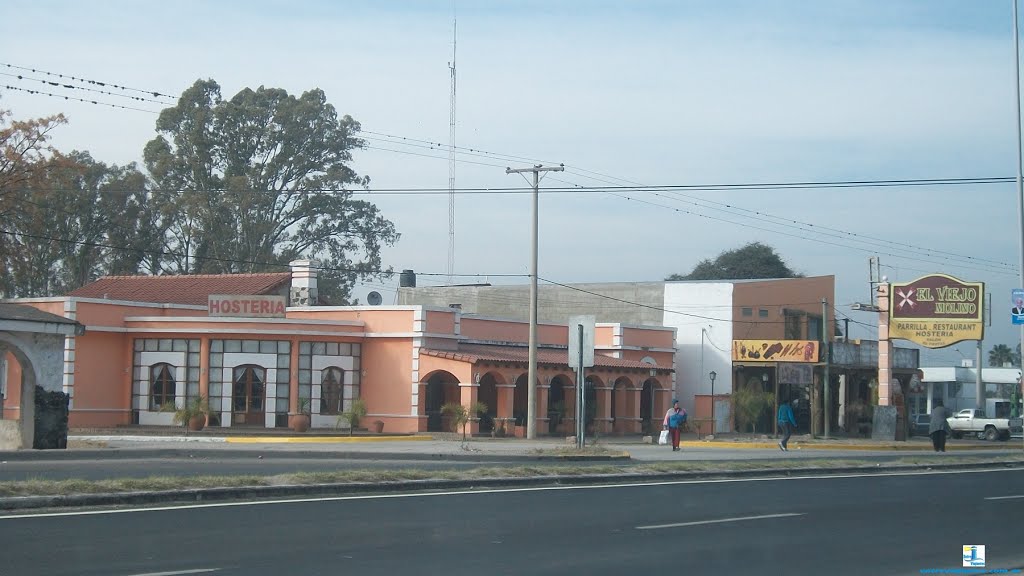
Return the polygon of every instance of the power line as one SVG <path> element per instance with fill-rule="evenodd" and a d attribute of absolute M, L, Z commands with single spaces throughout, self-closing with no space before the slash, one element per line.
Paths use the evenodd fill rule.
<path fill-rule="evenodd" d="M 144 97 L 125 94 L 90 88 L 36 78 L 29 77 L 19 74 L 13 74 L 1 72 L 0 75 L 16 78 L 20 80 L 37 81 L 46 85 L 55 87 L 75 90 L 79 90 L 135 100 L 135 101 L 156 103 L 158 104 L 167 105 L 168 103 Z"/>
<path fill-rule="evenodd" d="M 37 90 L 22 88 L 14 86 L 4 85 L 5 89 L 25 92 L 34 95 L 42 95 L 87 103 L 119 109 L 139 111 L 149 113 L 156 114 L 159 112 L 128 106 L 119 105 L 95 100 L 89 100 L 66 95 L 58 94 Z"/>
<path fill-rule="evenodd" d="M 100 86 L 109 86 L 114 88 L 142 93 L 151 95 L 156 98 L 163 97 L 174 98 L 168 94 L 157 91 L 134 88 L 113 83 L 94 80 L 58 73 L 50 72 L 35 68 L 19 66 L 7 63 L 0 63 L 1 66 L 13 69 L 38 73 L 63 79 L 65 78 L 73 81 Z"/>

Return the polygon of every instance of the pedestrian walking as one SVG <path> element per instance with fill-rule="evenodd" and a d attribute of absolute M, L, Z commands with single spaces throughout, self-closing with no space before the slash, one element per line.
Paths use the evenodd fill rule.
<path fill-rule="evenodd" d="M 685 410 L 680 407 L 678 400 L 673 400 L 673 405 L 666 413 L 663 423 L 663 427 L 670 432 L 672 443 L 672 451 L 679 451 L 681 429 L 687 418 Z"/>
<path fill-rule="evenodd" d="M 941 400 L 936 400 L 930 415 L 929 430 L 929 435 L 932 439 L 933 447 L 935 452 L 945 452 L 946 438 L 950 428 L 947 419 L 947 412 Z"/>
<path fill-rule="evenodd" d="M 788 442 L 791 436 L 792 432 L 796 425 L 796 422 L 792 408 L 789 402 L 784 402 L 779 406 L 777 419 L 779 426 L 783 433 L 783 437 L 778 444 L 781 451 L 788 451 Z"/>

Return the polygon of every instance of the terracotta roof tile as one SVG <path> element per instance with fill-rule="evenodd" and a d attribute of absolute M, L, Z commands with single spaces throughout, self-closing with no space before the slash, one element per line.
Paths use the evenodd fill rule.
<path fill-rule="evenodd" d="M 421 349 L 421 354 L 442 358 L 474 363 L 486 362 L 528 363 L 528 348 L 524 346 L 474 345 L 460 345 L 457 350 Z M 671 367 L 652 365 L 633 360 L 619 359 L 595 353 L 595 366 L 605 368 L 646 369 L 655 368 L 661 371 L 672 371 Z M 568 352 L 564 349 L 538 348 L 537 355 L 537 364 L 542 365 L 564 367 L 568 366 Z"/>
<path fill-rule="evenodd" d="M 30 306 L 11 303 L 0 303 L 0 320 L 24 321 L 69 324 L 76 324 L 76 321 L 57 315 L 41 311 Z"/>
<path fill-rule="evenodd" d="M 210 294 L 262 295 L 282 293 L 282 288 L 290 284 L 291 273 L 273 273 L 206 275 L 126 276 L 106 276 L 68 293 L 67 296 L 142 302 L 200 305 L 206 305 Z"/>

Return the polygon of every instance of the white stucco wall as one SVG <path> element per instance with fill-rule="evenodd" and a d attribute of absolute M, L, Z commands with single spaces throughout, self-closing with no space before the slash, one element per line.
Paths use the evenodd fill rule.
<path fill-rule="evenodd" d="M 676 353 L 676 396 L 688 411 L 693 411 L 695 394 L 711 394 L 711 384 L 707 374 L 713 370 L 718 374 L 715 383 L 715 395 L 731 393 L 731 357 L 733 305 L 733 287 L 732 283 L 707 282 L 665 282 L 663 326 L 677 328 L 676 339 L 678 349 Z"/>

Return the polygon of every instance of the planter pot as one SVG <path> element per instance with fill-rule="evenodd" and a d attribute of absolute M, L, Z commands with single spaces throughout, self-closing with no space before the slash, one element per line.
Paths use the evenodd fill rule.
<path fill-rule="evenodd" d="M 307 414 L 292 414 L 290 425 L 293 430 L 298 433 L 304 433 L 310 428 L 310 416 Z"/>
<path fill-rule="evenodd" d="M 203 414 L 197 415 L 189 419 L 187 426 L 190 431 L 201 431 L 205 426 L 207 417 Z"/>
<path fill-rule="evenodd" d="M 380 434 L 383 432 L 384 425 L 383 421 L 378 420 L 374 422 L 374 429 L 375 433 Z"/>

